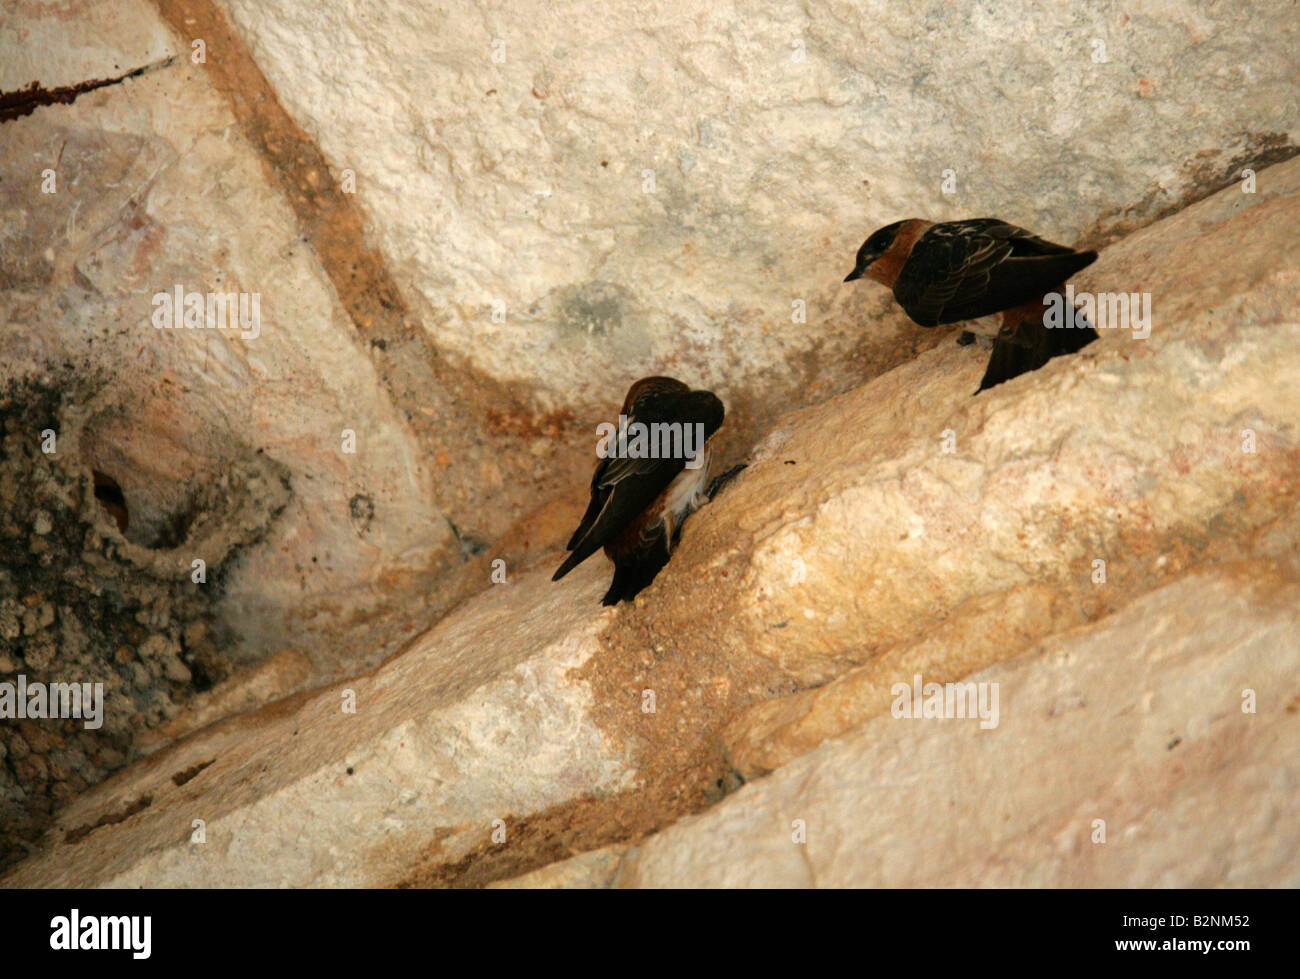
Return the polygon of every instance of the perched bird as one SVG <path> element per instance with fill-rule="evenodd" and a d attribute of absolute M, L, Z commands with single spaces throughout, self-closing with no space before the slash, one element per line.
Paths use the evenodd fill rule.
<path fill-rule="evenodd" d="M 895 222 L 874 232 L 859 249 L 853 271 L 843 280 L 847 283 L 866 276 L 891 288 L 898 303 L 914 322 L 925 327 L 979 318 L 997 312 L 1003 313 L 1002 327 L 995 339 L 980 391 L 1044 365 L 1050 358 L 1077 351 L 1098 337 L 1093 327 L 1080 319 L 1064 328 L 1049 329 L 1044 319 L 1046 293 L 1061 292 L 1067 279 L 1096 260 L 1096 251 L 1080 251 L 1048 241 L 996 218 L 937 223 L 914 219 Z"/>
<path fill-rule="evenodd" d="M 725 414 L 722 402 L 709 391 L 695 390 L 669 377 L 646 377 L 633 384 L 627 393 L 619 418 L 635 441 L 639 431 L 650 433 L 649 445 L 671 450 L 646 453 L 646 441 L 638 452 L 634 441 L 605 450 L 592 478 L 590 504 L 566 548 L 571 552 L 552 577 L 557 581 L 601 547 L 616 566 L 613 581 L 603 600 L 604 606 L 631 599 L 650 583 L 666 563 L 678 541 L 684 519 L 717 493 L 721 484 L 745 467 L 739 466 L 708 484 L 711 448 L 705 443 L 721 425 Z M 672 432 L 672 425 L 687 438 L 657 440 L 657 433 Z"/>

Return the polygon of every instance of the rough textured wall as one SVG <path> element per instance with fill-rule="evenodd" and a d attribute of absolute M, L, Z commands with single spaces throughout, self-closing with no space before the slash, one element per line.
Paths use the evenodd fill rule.
<path fill-rule="evenodd" d="M 1 269 L 5 378 L 33 375 L 62 383 L 68 374 L 80 377 L 59 427 L 79 430 L 81 458 L 120 483 L 130 511 L 127 539 L 148 549 L 181 545 L 209 486 L 244 466 L 277 465 L 292 486 L 291 499 L 275 530 L 276 545 L 245 556 L 244 570 L 227 578 L 251 633 L 292 634 L 284 619 L 287 608 L 330 615 L 331 593 L 404 567 L 424 568 L 453 535 L 432 505 L 431 474 L 341 309 L 313 252 L 302 243 L 293 214 L 272 188 L 200 69 L 182 60 L 135 79 L 5 124 L 0 183 L 8 218 Z M 256 337 L 233 329 L 156 329 L 154 296 L 179 286 L 187 291 L 258 294 L 261 319 Z M 56 173 L 54 194 L 38 191 L 46 168 Z M 344 453 L 344 431 L 357 432 L 357 452 Z M 219 559 L 192 546 L 191 558 Z"/>
<path fill-rule="evenodd" d="M 1296 644 L 1300 568 L 1297 260 L 1285 246 L 1300 210 L 1300 159 L 1265 171 L 1254 196 L 1233 187 L 1108 247 L 1088 281 L 1146 282 L 1161 299 L 1149 339 L 1109 332 L 1085 351 L 972 398 L 984 353 L 949 342 L 856 390 L 786 416 L 735 483 L 687 523 L 680 552 L 633 606 L 600 607 L 611 569 L 596 558 L 556 584 L 545 564 L 475 597 L 375 671 L 207 728 L 71 802 L 32 857 L 3 880 L 17 886 L 484 884 L 584 853 L 524 883 L 922 885 L 980 884 L 1293 885 L 1298 881 Z M 1001 685 L 998 721 L 890 717 L 894 683 L 969 679 Z M 1193 284 L 1184 271 L 1232 255 Z M 1105 848 L 1090 839 L 1096 817 L 1109 823 Z M 206 819 L 205 843 L 187 838 L 192 818 Z M 943 430 L 957 432 L 956 452 L 942 451 Z M 355 714 L 339 709 L 349 690 L 358 698 Z M 805 840 L 792 839 L 792 820 L 805 822 Z"/>
<path fill-rule="evenodd" d="M 1294 595 L 1296 164 L 1298 62 L 1294 4 L 1096 4 L 1072 11 L 984 4 L 466 5 L 80 0 L 7 6 L 0 21 L 0 503 L 0 674 L 106 679 L 113 721 L 99 734 L 27 720 L 0 738 L 0 862 L 42 842 L 12 881 L 479 884 L 660 829 L 773 771 L 771 788 L 732 799 L 715 818 L 742 824 L 749 881 L 805 866 L 760 827 L 765 799 L 792 798 L 853 844 L 855 798 L 786 791 L 820 743 L 853 736 L 828 771 L 898 755 L 969 759 L 991 773 L 1052 746 L 1024 713 L 997 742 L 873 726 L 897 674 L 994 672 L 1049 701 L 1069 685 L 1069 651 L 1132 644 L 1176 682 L 1209 661 L 1220 689 L 1251 679 L 1266 702 L 1237 755 L 1219 702 L 1180 735 L 1197 753 L 1189 775 L 1122 729 L 1132 702 L 1096 668 L 1088 688 L 1113 709 L 1076 717 L 1127 765 L 1123 818 L 1150 826 L 1240 788 L 1262 816 L 1195 867 L 1195 882 L 1293 882 L 1283 823 L 1295 756 L 1274 750 L 1295 707 L 1275 638 L 1293 624 L 1269 602 Z M 939 217 L 995 213 L 1064 240 L 1117 241 L 1079 283 L 1156 293 L 1157 330 L 1147 343 L 1109 334 L 1083 354 L 972 400 L 984 353 L 908 323 L 879 288 L 839 284 L 866 230 L 908 213 Z M 554 552 L 581 512 L 593 433 L 633 378 L 657 370 L 716 388 L 729 406 L 719 453 L 736 457 L 763 439 L 749 472 L 689 526 L 678 558 L 635 606 L 602 613 L 603 558 L 553 586 Z M 153 328 L 152 297 L 176 288 L 258 293 L 259 335 Z M 1148 607 L 1176 628 L 1202 580 L 1241 617 L 1236 630 L 1142 647 L 1132 597 L 1168 586 Z M 672 839 L 635 854 L 597 850 L 604 882 L 706 881 L 684 877 Z M 904 840 L 890 883 L 979 879 L 979 860 L 942 869 Z M 1134 883 L 1178 879 L 1176 831 L 1142 841 Z M 1078 864 L 1033 858 L 1017 881 L 1089 879 Z M 120 486 L 131 519 L 121 527 L 95 496 L 104 475 Z M 197 806 L 211 816 L 213 846 L 178 845 Z M 1050 643 L 1067 654 L 1024 671 L 1001 663 Z M 814 880 L 860 871 L 822 847 Z M 498 556 L 508 579 L 435 625 L 461 599 L 486 588 Z M 1251 167 L 1259 192 L 1230 189 L 1180 213 Z M 192 592 L 193 558 L 212 564 L 211 589 Z M 361 714 L 339 714 L 339 689 L 362 691 Z M 1104 553 L 1113 584 L 1098 591 L 1087 571 Z M 657 717 L 639 710 L 647 684 L 663 695 Z M 48 456 L 32 440 L 49 424 L 61 448 Z M 1018 822 L 1033 853 L 1050 845 Z M 116 780 L 76 794 L 136 758 Z M 301 692 L 346 674 L 342 688 Z"/>
<path fill-rule="evenodd" d="M 317 139 L 335 171 L 354 170 L 358 194 L 399 283 L 437 342 L 490 374 L 534 387 L 544 408 L 602 400 L 646 372 L 677 372 L 731 395 L 757 386 L 786 391 L 817 376 L 862 343 L 889 347 L 898 318 L 873 295 L 838 288 L 868 230 L 901 217 L 1001 216 L 1066 241 L 1141 222 L 1297 142 L 1300 29 L 1292 7 L 1277 3 L 983 4 L 869 2 L 743 3 L 699 0 L 603 5 L 575 2 L 476 3 L 466 7 L 399 2 L 364 8 L 280 0 L 221 0 L 288 108 Z M 791 323 L 794 300 L 806 302 L 808 324 Z M 952 169 L 953 193 L 940 185 Z"/>
<path fill-rule="evenodd" d="M 4 721 L 7 770 L 0 778 L 0 862 L 12 831 L 24 836 L 60 802 L 139 752 L 191 697 L 246 663 L 296 645 L 310 660 L 285 686 L 356 670 L 398 647 L 405 635 L 384 616 L 428 622 L 423 609 L 405 607 L 411 592 L 423 594 L 431 568 L 461 561 L 460 548 L 435 499 L 432 467 L 353 329 L 315 253 L 219 94 L 149 4 L 86 2 L 55 18 L 45 5 L 8 7 L 0 24 L 0 90 L 31 102 L 0 123 L 0 424 L 0 496 L 0 675 L 103 682 L 115 705 L 99 736 Z M 257 294 L 261 319 L 255 337 L 230 329 L 156 329 L 154 297 L 179 286 L 188 291 Z M 94 497 L 95 472 L 108 476 L 122 493 L 126 518 L 122 528 Z M 356 453 L 344 453 L 344 431 L 356 432 Z M 196 559 L 206 566 L 202 584 L 190 579 Z"/>

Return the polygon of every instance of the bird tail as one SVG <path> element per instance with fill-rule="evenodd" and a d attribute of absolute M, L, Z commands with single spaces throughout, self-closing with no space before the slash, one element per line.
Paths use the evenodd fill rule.
<path fill-rule="evenodd" d="M 645 553 L 638 554 L 634 560 L 616 562 L 614 577 L 610 587 L 602 600 L 602 604 L 608 606 L 616 605 L 620 601 L 631 601 L 638 593 L 649 585 L 668 562 L 669 553 L 666 548 L 657 548 Z"/>
<path fill-rule="evenodd" d="M 1099 337 L 1096 330 L 1081 311 L 1076 309 L 1071 311 L 1073 316 L 1073 325 L 1054 329 L 1043 328 L 1047 336 L 1048 359 L 1077 352 Z"/>
<path fill-rule="evenodd" d="M 616 565 L 613 581 L 602 600 L 602 606 L 612 606 L 625 599 L 630 600 L 645 585 L 636 585 L 633 580 L 633 569 L 625 565 Z"/>
<path fill-rule="evenodd" d="M 566 575 L 587 557 L 589 557 L 591 552 L 585 553 L 574 551 L 567 556 L 565 560 L 553 575 L 552 581 L 558 581 Z"/>
<path fill-rule="evenodd" d="M 1028 313 L 1009 331 L 995 338 L 992 352 L 983 378 L 976 393 L 1042 367 L 1052 358 L 1078 352 L 1099 336 L 1083 314 L 1071 309 L 1071 322 L 1050 327 L 1046 321 L 1048 306 L 1040 304 L 1038 311 Z"/>

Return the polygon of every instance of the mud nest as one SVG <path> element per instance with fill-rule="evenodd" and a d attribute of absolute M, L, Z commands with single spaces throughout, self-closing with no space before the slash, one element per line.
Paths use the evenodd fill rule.
<path fill-rule="evenodd" d="M 38 683 L 103 683 L 102 726 L 91 731 L 82 719 L 0 719 L 0 870 L 28 853 L 60 806 L 141 754 L 135 747 L 141 733 L 164 725 L 196 691 L 206 690 L 230 671 L 219 652 L 224 642 L 212 610 L 221 588 L 218 575 L 198 586 L 182 568 L 167 577 L 136 557 L 120 530 L 129 513 L 132 489 L 68 456 L 59 440 L 73 406 L 64 389 L 25 381 L 0 392 L 0 683 Z"/>

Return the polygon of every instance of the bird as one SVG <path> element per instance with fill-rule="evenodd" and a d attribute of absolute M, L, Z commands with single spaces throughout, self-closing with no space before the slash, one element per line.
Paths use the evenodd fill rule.
<path fill-rule="evenodd" d="M 1077 250 L 1044 239 L 996 217 L 937 223 L 912 218 L 890 224 L 871 234 L 859 249 L 854 268 L 843 281 L 847 283 L 866 277 L 888 286 L 907 315 L 920 326 L 927 327 L 973 319 L 999 312 L 1004 314 L 984 376 L 975 394 L 1046 364 L 1053 357 L 1076 352 L 1097 338 L 1096 332 L 1080 314 L 1063 327 L 1050 328 L 1044 317 L 1050 305 L 1043 301 L 1046 294 L 1062 292 L 1066 280 L 1098 259 L 1095 250 Z M 968 331 L 958 342 L 972 342 Z"/>
<path fill-rule="evenodd" d="M 568 555 L 551 579 L 556 582 L 602 547 L 614 565 L 614 578 L 601 603 L 607 606 L 630 600 L 654 580 L 679 542 L 683 521 L 745 467 L 740 465 L 709 482 L 712 448 L 706 441 L 721 427 L 725 413 L 722 401 L 709 390 L 695 390 L 673 377 L 655 376 L 638 379 L 628 390 L 620 414 L 620 431 L 633 436 L 603 450 L 591 481 L 589 506 L 567 545 Z M 649 447 L 666 451 L 636 451 L 637 432 L 650 431 Z M 655 433 L 672 432 L 674 424 L 684 437 L 657 441 Z M 698 439 L 686 438 L 687 425 Z"/>

